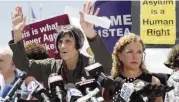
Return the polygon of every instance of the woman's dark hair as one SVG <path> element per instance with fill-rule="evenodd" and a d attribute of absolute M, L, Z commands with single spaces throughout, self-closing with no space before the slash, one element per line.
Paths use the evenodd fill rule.
<path fill-rule="evenodd" d="M 175 69 L 177 67 L 179 67 L 179 44 L 178 44 L 174 46 L 173 46 L 168 56 L 168 58 L 166 62 L 164 63 L 168 68 Z"/>
<path fill-rule="evenodd" d="M 25 46 L 26 57 L 29 59 L 40 60 L 45 59 L 49 57 L 48 53 L 45 47 L 46 46 L 42 46 L 44 45 L 37 43 L 33 42 L 31 43 L 30 43 L 26 45 Z"/>
<path fill-rule="evenodd" d="M 56 40 L 55 44 L 56 42 L 56 47 L 57 51 L 59 51 L 58 46 L 59 40 L 67 34 L 71 37 L 73 37 L 75 40 L 76 44 L 76 48 L 77 50 L 81 48 L 82 48 L 82 47 L 84 43 L 84 36 L 81 30 L 78 28 L 74 26 L 70 25 L 63 25 L 65 26 L 60 26 L 56 29 L 59 29 L 57 30 L 58 34 Z"/>

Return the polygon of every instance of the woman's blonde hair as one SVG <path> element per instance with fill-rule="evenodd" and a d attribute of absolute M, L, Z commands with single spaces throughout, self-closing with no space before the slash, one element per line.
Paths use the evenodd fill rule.
<path fill-rule="evenodd" d="M 122 52 L 126 46 L 126 45 L 131 43 L 134 42 L 138 41 L 142 44 L 143 48 L 143 53 L 145 50 L 145 46 L 143 42 L 140 38 L 140 37 L 135 34 L 131 33 L 128 34 L 120 38 L 115 45 L 114 48 L 112 55 L 113 64 L 112 65 L 111 76 L 112 74 L 113 78 L 115 78 L 119 76 L 120 72 L 123 68 L 123 64 L 122 63 L 119 59 L 118 56 L 118 52 Z M 146 73 L 148 72 L 146 68 L 143 59 L 140 66 L 140 68 L 141 70 Z"/>

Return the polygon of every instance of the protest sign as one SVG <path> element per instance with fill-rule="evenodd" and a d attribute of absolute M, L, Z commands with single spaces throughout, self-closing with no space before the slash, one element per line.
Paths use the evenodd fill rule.
<path fill-rule="evenodd" d="M 57 52 L 56 50 L 55 41 L 57 35 L 56 28 L 57 27 L 61 25 L 65 25 L 70 24 L 69 22 L 68 15 L 65 14 L 63 15 L 58 16 L 43 20 L 39 21 L 26 25 L 23 31 L 23 34 L 22 35 L 24 40 L 23 40 L 25 45 L 32 42 L 40 43 L 44 45 L 49 54 L 49 57 L 52 58 L 59 58 L 60 56 Z M 13 36 L 13 31 L 12 33 L 12 38 Z"/>

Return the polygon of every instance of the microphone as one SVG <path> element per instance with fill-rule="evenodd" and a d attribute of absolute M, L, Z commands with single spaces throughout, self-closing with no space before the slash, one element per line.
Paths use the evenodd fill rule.
<path fill-rule="evenodd" d="M 9 84 L 6 84 L 4 88 L 0 97 L 5 98 L 6 96 L 13 86 Z"/>
<path fill-rule="evenodd" d="M 100 91 L 98 90 L 100 89 L 96 88 L 97 84 L 95 80 L 96 79 L 89 79 L 87 80 L 83 80 L 80 82 L 78 82 L 75 84 L 77 88 L 81 90 L 81 93 L 82 91 L 84 95 L 85 94 L 88 96 L 84 96 L 81 100 L 85 100 L 86 99 L 87 100 L 88 99 L 92 102 L 99 102 L 104 100 L 105 99 L 100 100 L 98 100 L 102 98 L 101 97 L 98 99 L 94 96 Z M 80 100 L 79 98 L 78 102 Z"/>
<path fill-rule="evenodd" d="M 125 80 L 124 81 L 121 77 L 117 77 L 114 81 L 113 83 L 114 87 L 112 89 L 108 89 L 110 90 L 110 96 L 112 96 L 112 97 L 111 101 L 113 102 L 117 102 L 122 101 L 129 102 L 131 100 L 131 96 L 134 94 L 134 84 L 132 83 L 126 83 Z M 135 100 L 135 102 L 143 102 L 143 100 L 139 100 L 133 99 L 132 100 Z M 138 99 L 140 99 L 139 97 Z"/>
<path fill-rule="evenodd" d="M 63 92 L 64 88 L 64 84 L 62 76 L 57 74 L 58 73 L 53 73 L 49 76 L 48 81 L 48 85 L 51 91 L 52 96 L 57 96 L 60 101 L 62 102 L 63 101 L 64 91 Z"/>
<path fill-rule="evenodd" d="M 20 98 L 19 96 L 20 100 L 26 100 L 29 94 L 29 91 L 25 90 L 18 90 L 15 92 L 14 99 L 16 96 L 17 98 L 19 94 Z"/>
<path fill-rule="evenodd" d="M 26 72 L 22 72 L 19 74 L 19 78 L 18 79 L 13 86 L 6 96 L 4 100 L 4 102 L 11 100 L 10 99 L 14 94 L 16 90 L 20 88 L 21 84 L 22 84 L 24 79 L 27 77 L 27 73 Z"/>
<path fill-rule="evenodd" d="M 84 96 L 78 99 L 76 102 L 85 102 L 89 100 L 91 97 L 93 101 L 91 102 L 94 102 L 96 100 L 92 98 L 94 96 L 98 94 L 100 90 L 97 88 L 96 87 L 93 91 L 87 92 L 89 93 Z M 104 99 L 100 97 L 101 98 L 97 98 L 98 101 L 103 102 L 104 100 Z"/>
<path fill-rule="evenodd" d="M 45 102 L 50 102 L 50 100 L 48 96 L 49 96 L 48 92 L 46 90 L 43 86 L 44 85 L 42 85 L 37 81 L 36 80 L 34 77 L 28 77 L 25 81 L 26 86 L 27 84 L 27 89 L 33 97 L 35 97 L 40 100 L 43 100 Z M 28 98 L 29 100 L 29 97 Z"/>
<path fill-rule="evenodd" d="M 173 89 L 175 88 L 172 86 L 171 87 L 167 85 L 159 84 L 161 85 L 152 85 L 151 83 L 143 81 L 143 80 L 138 79 L 134 81 L 134 90 L 138 93 L 144 96 L 150 97 L 152 92 L 154 95 L 155 96 L 161 96 L 163 93 L 168 92 Z"/>
<path fill-rule="evenodd" d="M 118 98 L 118 101 L 122 99 L 121 98 L 127 102 L 130 100 L 135 100 L 136 102 L 140 101 L 144 101 L 144 99 L 142 98 L 148 97 L 148 99 L 153 99 L 157 96 L 163 95 L 161 94 L 165 92 L 166 92 L 172 89 L 171 87 L 162 85 L 163 84 L 159 85 L 152 85 L 151 83 L 143 81 L 139 79 L 136 80 L 132 83 L 125 83 L 125 82 L 122 78 L 118 77 L 115 80 L 116 87 L 115 89 L 116 91 L 112 93 L 113 95 L 113 100 L 117 100 Z"/>
<path fill-rule="evenodd" d="M 141 96 L 142 95 L 136 92 L 137 90 L 141 90 L 142 88 L 138 86 L 140 83 L 134 83 L 136 82 L 130 83 L 126 83 L 121 77 L 117 77 L 114 81 L 115 85 L 115 89 L 114 87 L 115 90 L 112 90 L 112 100 L 110 101 L 115 102 L 121 101 L 130 102 L 128 101 L 132 100 L 136 102 L 144 102 L 143 97 Z"/>
<path fill-rule="evenodd" d="M 16 91 L 14 94 L 13 98 L 14 102 L 16 102 L 20 101 L 21 93 L 20 93 Z"/>
<path fill-rule="evenodd" d="M 65 85 L 65 89 L 67 90 L 66 101 L 69 102 L 74 102 L 78 99 L 83 96 L 81 92 L 80 90 L 79 92 L 78 88 L 77 90 L 74 84 L 70 83 L 69 83 Z"/>
<path fill-rule="evenodd" d="M 115 90 L 114 88 L 115 88 L 114 84 L 115 86 L 113 79 L 110 78 L 106 76 L 103 72 L 103 68 L 101 64 L 99 63 L 95 63 L 86 67 L 85 68 L 86 74 L 89 76 L 91 76 L 96 79 L 97 83 L 101 86 L 105 88 L 106 88 L 110 89 Z"/>
<path fill-rule="evenodd" d="M 29 87 L 28 90 L 30 92 L 27 98 L 25 99 L 28 100 L 33 100 L 34 97 L 32 96 L 34 95 L 33 92 L 34 94 L 38 86 L 37 85 L 32 88 L 31 86 L 31 90 Z"/>
<path fill-rule="evenodd" d="M 102 72 L 104 70 L 102 70 L 103 68 L 101 64 L 99 63 L 95 63 L 89 66 L 85 67 L 85 72 L 86 70 L 87 75 L 94 77 L 97 81 L 98 84 L 103 87 L 110 90 L 111 95 L 112 94 L 111 96 L 113 96 L 112 99 L 115 100 L 116 100 L 116 98 L 124 101 L 128 101 L 131 94 L 132 94 L 133 90 L 134 89 L 130 89 L 133 87 L 126 85 L 128 84 L 124 84 L 126 82 L 121 78 L 119 76 L 115 81 L 112 79 L 108 77 Z M 117 91 L 119 91 L 119 89 L 121 89 L 123 85 L 124 85 L 124 89 L 123 87 L 124 91 L 123 89 L 122 93 L 123 91 L 122 95 L 118 94 L 121 93 Z"/>
<path fill-rule="evenodd" d="M 113 98 L 112 96 L 112 100 L 117 100 L 115 101 L 123 100 L 127 102 L 130 100 L 130 97 L 133 92 L 134 92 L 134 88 L 132 83 L 125 83 L 125 82 L 121 77 L 117 77 L 114 81 L 114 85 L 115 85 L 113 89 L 111 91 Z"/>
<path fill-rule="evenodd" d="M 163 93 L 167 91 L 173 89 L 167 86 L 162 85 L 158 86 L 150 84 L 148 85 L 150 86 L 141 87 L 141 89 L 139 90 L 136 83 L 134 85 L 132 84 L 124 84 L 125 82 L 123 79 L 118 77 L 115 81 L 112 79 L 106 76 L 103 72 L 103 68 L 101 64 L 99 63 L 95 63 L 89 66 L 85 67 L 86 74 L 89 76 L 91 76 L 96 79 L 98 84 L 103 87 L 110 90 L 113 96 L 114 95 L 115 97 L 112 98 L 116 98 L 116 97 L 115 94 L 119 95 L 118 96 L 117 98 L 121 98 L 125 100 L 126 101 L 128 101 L 130 96 L 132 95 L 141 94 L 148 97 L 149 93 L 146 93 L 148 92 L 152 93 L 151 92 L 155 93 L 155 97 L 158 96 L 159 96 Z M 120 92 L 117 91 L 122 88 L 122 91 Z M 150 88 L 151 86 L 151 90 Z M 165 89 L 166 87 L 166 91 Z"/>
<path fill-rule="evenodd" d="M 75 83 L 76 88 L 80 90 L 82 93 L 82 94 L 86 94 L 85 89 L 86 91 L 86 87 L 87 88 L 95 89 L 98 84 L 97 84 L 95 79 L 89 79 L 87 80 L 85 79 L 79 82 Z"/>

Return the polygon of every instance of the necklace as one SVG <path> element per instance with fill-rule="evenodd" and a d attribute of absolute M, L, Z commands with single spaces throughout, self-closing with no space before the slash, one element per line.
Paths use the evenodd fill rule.
<path fill-rule="evenodd" d="M 135 78 L 124 78 L 125 82 L 127 83 L 131 83 L 135 81 L 137 79 Z"/>
<path fill-rule="evenodd" d="M 121 74 L 119 76 L 123 79 L 125 79 L 123 80 L 127 83 L 133 83 L 136 79 L 140 79 L 142 76 L 142 74 L 138 76 L 133 78 L 125 77 Z"/>

